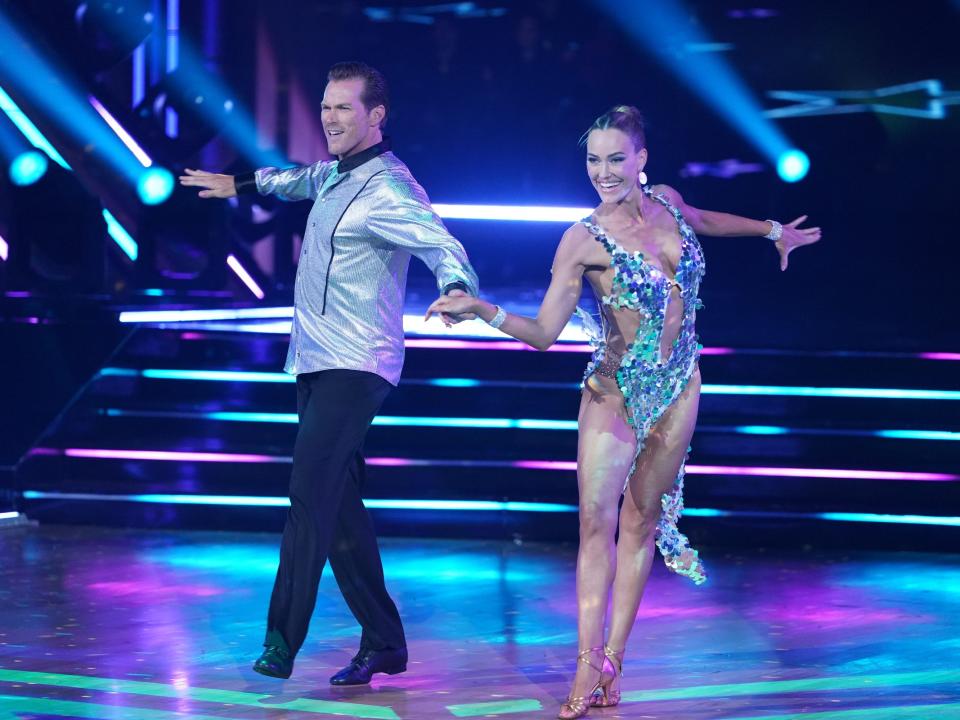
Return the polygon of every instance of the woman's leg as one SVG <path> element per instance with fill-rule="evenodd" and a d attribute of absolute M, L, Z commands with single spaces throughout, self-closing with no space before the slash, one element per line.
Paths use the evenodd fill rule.
<path fill-rule="evenodd" d="M 634 622 L 655 554 L 655 531 L 661 512 L 661 496 L 671 489 L 684 459 L 695 428 L 701 385 L 699 371 L 696 370 L 684 391 L 664 414 L 648 435 L 634 473 L 630 479 L 620 514 L 616 577 L 614 581 L 610 631 L 607 645 L 614 651 L 623 651 Z"/>
<path fill-rule="evenodd" d="M 622 397 L 619 393 L 598 393 L 588 387 L 583 393 L 579 414 L 578 465 L 580 540 L 577 568 L 578 642 L 580 651 L 603 646 L 605 619 L 610 589 L 616 569 L 615 537 L 619 499 L 635 453 L 636 444 L 634 432 L 627 422 Z M 570 697 L 581 697 L 590 692 L 598 679 L 598 672 L 584 663 L 579 663 Z M 596 653 L 589 660 L 598 667 L 602 665 L 602 653 Z"/>

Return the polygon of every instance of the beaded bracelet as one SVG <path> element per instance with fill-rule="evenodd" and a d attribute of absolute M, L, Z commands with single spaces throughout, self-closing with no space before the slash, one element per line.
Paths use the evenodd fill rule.
<path fill-rule="evenodd" d="M 783 231 L 782 224 L 775 220 L 768 219 L 767 222 L 771 223 L 772 229 L 764 237 L 774 242 L 780 241 Z"/>
<path fill-rule="evenodd" d="M 495 315 L 488 323 L 491 327 L 495 329 L 499 329 L 503 324 L 506 318 L 506 313 L 501 306 L 497 305 L 497 311 Z"/>

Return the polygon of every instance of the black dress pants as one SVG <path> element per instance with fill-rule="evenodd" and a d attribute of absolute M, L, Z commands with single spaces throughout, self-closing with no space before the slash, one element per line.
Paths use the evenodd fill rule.
<path fill-rule="evenodd" d="M 302 646 L 315 605 L 321 573 L 328 558 L 345 601 L 362 628 L 361 650 L 406 647 L 400 616 L 386 589 L 374 527 L 360 495 L 365 476 L 363 446 L 366 433 L 392 386 L 375 373 L 335 369 L 297 375 L 299 427 L 294 452 L 289 494 L 291 503 L 282 538 L 279 565 L 270 603 L 265 645 L 281 645 L 295 655 Z"/>

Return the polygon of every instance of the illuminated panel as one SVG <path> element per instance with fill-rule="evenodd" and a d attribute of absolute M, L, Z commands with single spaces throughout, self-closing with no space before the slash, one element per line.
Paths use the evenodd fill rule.
<path fill-rule="evenodd" d="M 685 471 L 690 475 L 715 475 L 796 478 L 812 478 L 936 482 L 960 481 L 960 475 L 951 473 L 896 471 L 866 469 L 704 465 L 688 464 Z M 41 455 L 61 455 L 78 458 L 189 462 L 240 463 L 269 463 L 290 464 L 293 458 L 286 456 L 210 452 L 92 448 L 34 448 L 31 453 Z M 475 460 L 421 459 L 389 457 L 371 457 L 366 459 L 367 465 L 391 467 L 470 467 L 512 468 L 557 471 L 576 471 L 576 462 L 572 460 L 519 460 L 509 461 L 491 460 L 479 461 Z"/>
<path fill-rule="evenodd" d="M 701 393 L 713 395 L 749 395 L 787 397 L 791 396 L 833 398 L 960 401 L 960 391 L 919 389 L 822 387 L 796 386 L 717 385 L 704 384 Z M 293 382 L 293 378 L 284 380 L 285 373 L 248 372 L 242 371 L 174 369 L 151 369 L 137 370 L 121 368 L 105 368 L 100 372 L 106 375 L 120 371 L 138 373 L 145 377 L 156 379 L 273 382 Z M 444 387 L 511 387 L 542 386 L 542 384 L 519 381 L 492 381 L 468 378 L 433 378 L 424 380 L 404 380 L 405 385 L 427 384 Z M 485 346 L 491 343 L 456 340 L 429 340 L 407 339 L 407 347 L 473 348 L 478 345 Z M 736 432 L 744 434 L 783 434 L 792 430 L 775 426 L 734 426 Z M 882 436 L 907 438 L 913 432 L 916 439 L 952 439 L 946 436 L 939 438 L 932 436 L 922 438 L 921 435 L 942 431 L 904 430 L 889 430 Z M 582 352 L 582 346 L 575 344 L 557 346 L 566 352 Z M 550 388 L 579 388 L 579 383 L 549 383 Z"/>
<path fill-rule="evenodd" d="M 154 504 L 172 504 L 231 507 L 289 507 L 289 498 L 276 496 L 250 496 L 163 494 L 107 494 L 25 490 L 22 494 L 25 500 L 60 500 L 106 502 L 128 502 Z M 722 517 L 751 519 L 816 520 L 846 522 L 960 527 L 960 516 L 934 516 L 863 513 L 803 513 L 713 509 L 709 508 L 686 508 L 683 513 L 686 517 Z M 364 499 L 365 506 L 372 509 L 399 510 L 572 513 L 578 511 L 578 507 L 572 504 L 474 500 Z"/>
<path fill-rule="evenodd" d="M 103 209 L 102 214 L 106 222 L 109 235 L 123 251 L 131 261 L 136 261 L 138 256 L 138 245 L 126 230 L 107 209 Z"/>
<path fill-rule="evenodd" d="M 144 168 L 150 167 L 153 163 L 151 158 L 129 133 L 97 99 L 92 96 L 88 96 L 88 100 L 97 112 L 136 158 Z"/>
<path fill-rule="evenodd" d="M 229 254 L 226 260 L 227 264 L 230 268 L 250 291 L 261 301 L 265 296 L 264 292 L 249 273 L 242 265 L 239 261 L 233 254 Z"/>

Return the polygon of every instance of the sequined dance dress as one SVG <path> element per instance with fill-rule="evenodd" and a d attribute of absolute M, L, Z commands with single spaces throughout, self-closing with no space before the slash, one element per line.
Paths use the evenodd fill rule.
<path fill-rule="evenodd" d="M 648 434 L 665 412 L 684 390 L 697 367 L 700 347 L 695 331 L 695 311 L 701 307 L 698 292 L 704 269 L 703 253 L 695 234 L 678 210 L 662 195 L 655 195 L 650 188 L 643 188 L 644 194 L 665 206 L 676 220 L 681 240 L 681 255 L 674 279 L 670 278 L 638 252 L 628 252 L 589 218 L 582 221 L 591 234 L 610 254 L 614 275 L 610 294 L 599 298 L 603 328 L 599 327 L 584 311 L 577 309 L 596 350 L 586 370 L 585 383 L 593 373 L 615 379 L 624 398 L 629 422 L 636 434 L 637 446 L 633 464 L 624 485 L 634 473 Z M 676 526 L 683 509 L 685 457 L 671 490 L 662 496 L 662 511 L 656 531 L 656 543 L 668 567 L 700 584 L 707 580 L 697 552 Z M 676 337 L 669 346 L 669 354 L 662 352 L 662 340 L 675 333 Z"/>

